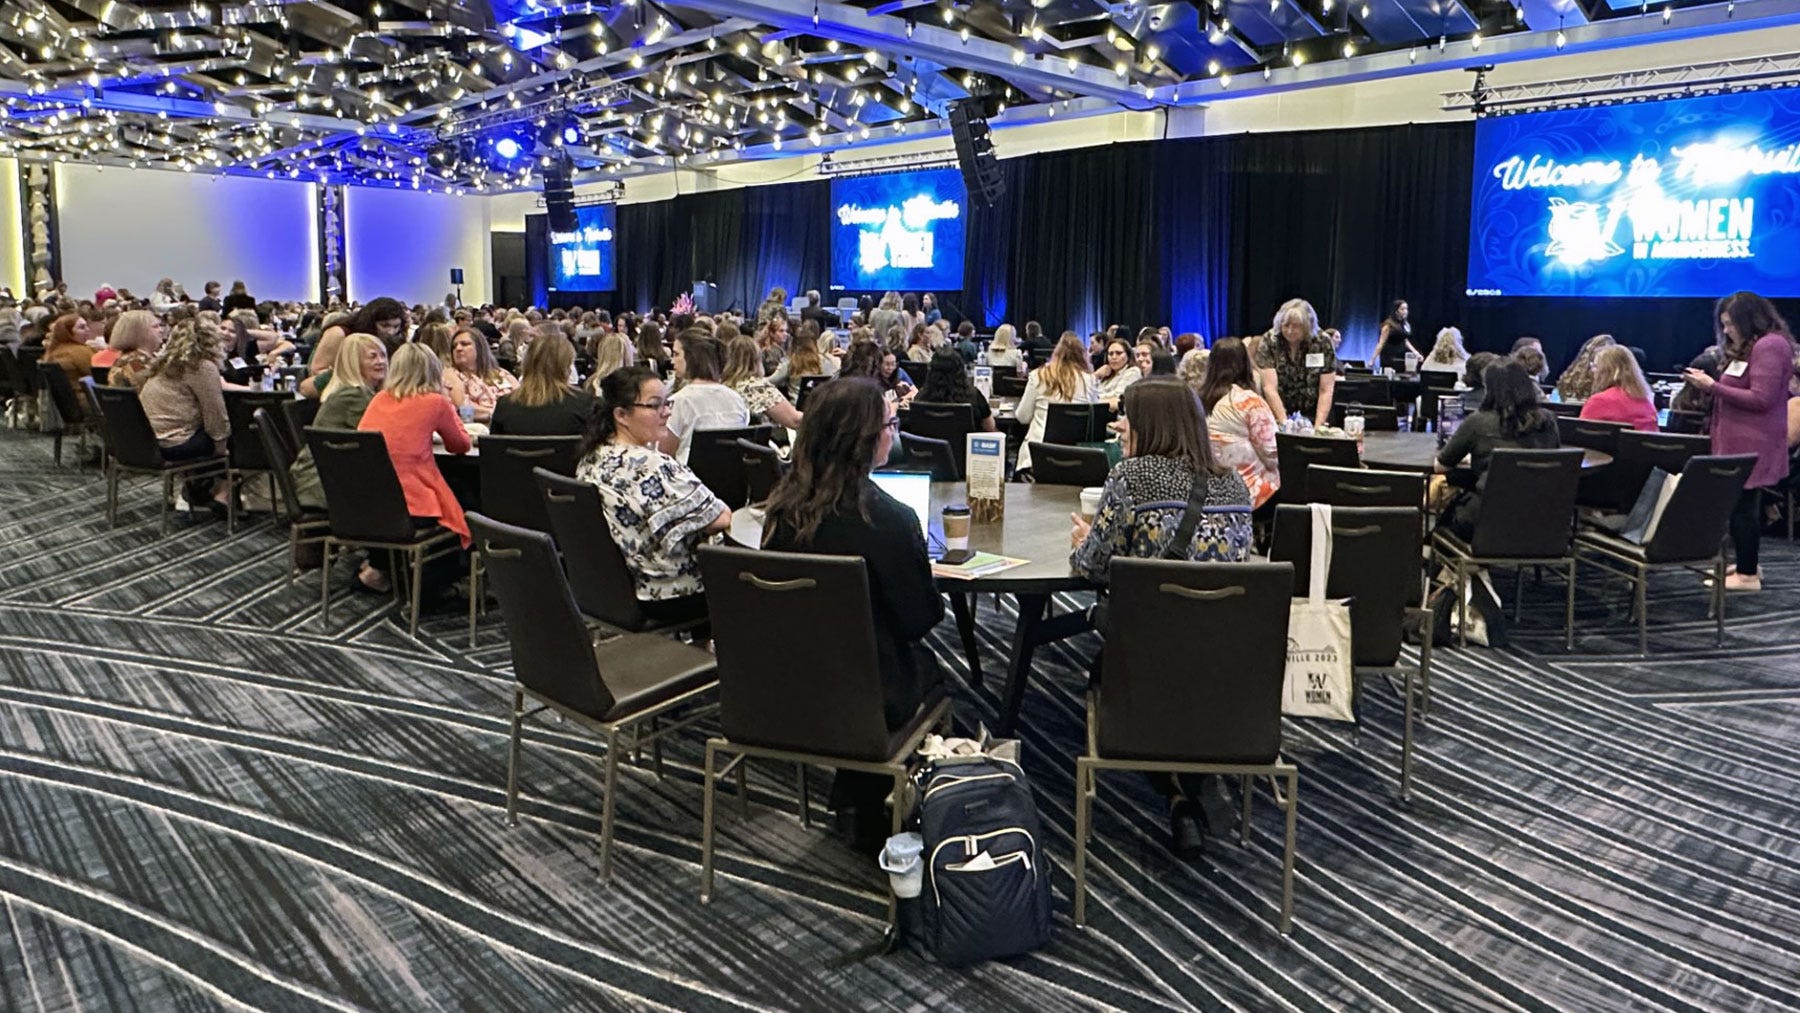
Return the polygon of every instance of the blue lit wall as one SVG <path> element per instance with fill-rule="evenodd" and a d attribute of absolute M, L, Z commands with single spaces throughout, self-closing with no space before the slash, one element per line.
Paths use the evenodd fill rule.
<path fill-rule="evenodd" d="M 408 303 L 439 304 L 452 289 L 450 270 L 460 267 L 466 273 L 461 295 L 465 303 L 482 303 L 490 300 L 491 252 L 486 201 L 479 198 L 376 187 L 346 187 L 345 235 L 348 297 L 360 302 L 386 295 Z"/>

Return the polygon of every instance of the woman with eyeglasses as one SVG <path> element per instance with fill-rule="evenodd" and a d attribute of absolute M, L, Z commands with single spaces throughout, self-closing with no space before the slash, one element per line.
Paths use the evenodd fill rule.
<path fill-rule="evenodd" d="M 686 466 L 660 449 L 667 436 L 671 408 L 662 380 L 650 367 L 626 366 L 607 375 L 599 384 L 601 400 L 586 433 L 576 477 L 597 487 L 608 527 L 630 570 L 640 608 L 650 619 L 664 624 L 685 622 L 706 616 L 704 593 L 695 549 L 699 543 L 730 527 L 731 511 Z"/>

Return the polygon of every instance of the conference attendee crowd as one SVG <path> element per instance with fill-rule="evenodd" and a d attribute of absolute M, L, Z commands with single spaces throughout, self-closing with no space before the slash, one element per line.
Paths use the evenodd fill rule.
<path fill-rule="evenodd" d="M 415 526 L 470 540 L 468 492 L 445 473 L 483 437 L 564 437 L 575 443 L 573 477 L 593 487 L 643 613 L 705 642 L 707 609 L 697 547 L 726 537 L 743 502 L 728 502 L 696 472 L 705 433 L 766 426 L 783 471 L 759 507 L 764 548 L 862 557 L 868 565 L 885 716 L 898 729 L 943 678 L 921 641 L 945 614 L 918 516 L 875 484 L 870 474 L 897 458 L 902 418 L 917 405 L 968 406 L 971 431 L 1013 431 L 1013 479 L 1034 479 L 1032 443 L 1043 443 L 1054 405 L 1107 406 L 1119 458 L 1100 485 L 1097 510 L 1071 518 L 1069 567 L 1103 589 L 1114 557 L 1243 562 L 1265 543 L 1270 512 L 1284 496 L 1277 434 L 1342 425 L 1340 393 L 1354 376 L 1445 374 L 1439 397 L 1465 414 L 1438 454 L 1437 522 L 1466 540 L 1477 523 L 1496 451 L 1561 445 L 1549 399 L 1581 405 L 1578 417 L 1655 433 L 1662 419 L 1639 353 L 1614 335 L 1592 336 L 1545 390 L 1551 371 L 1541 342 L 1526 336 L 1499 352 L 1494 335 L 1469 339 L 1455 326 L 1416 341 L 1406 301 L 1391 304 L 1368 363 L 1341 361 L 1342 339 L 1304 299 L 1287 301 L 1256 334 L 1214 337 L 1116 325 L 1086 335 L 1029 321 L 984 329 L 946 316 L 933 296 L 887 293 L 836 319 L 808 292 L 797 309 L 779 288 L 749 314 L 695 312 L 689 301 L 651 312 L 414 305 L 383 297 L 352 306 L 254 300 L 243 283 L 206 283 L 199 301 L 165 278 L 143 300 L 107 285 L 88 300 L 58 290 L 0 309 L 0 342 L 59 369 L 77 390 L 83 382 L 136 390 L 163 458 L 174 463 L 224 455 L 233 439 L 225 398 L 231 390 L 280 389 L 316 406 L 315 430 L 380 432 Z M 1793 335 L 1772 304 L 1751 292 L 1724 297 L 1669 408 L 1700 417 L 1714 453 L 1756 457 L 1728 527 L 1734 559 L 1727 590 L 1760 590 L 1758 543 L 1766 522 L 1764 492 L 1784 482 L 1800 431 Z M 1210 787 L 1169 782 L 1171 844 L 1184 854 L 1230 819 Z M 880 785 L 850 777 L 833 794 L 864 845 L 876 844 L 886 822 Z M 299 505 L 313 511 L 330 505 L 311 450 L 303 447 L 289 470 Z M 388 552 L 372 551 L 351 570 L 354 587 L 382 594 L 398 579 Z M 187 507 L 222 506 L 242 489 L 211 476 L 182 490 Z M 424 575 L 427 603 L 445 601 L 466 565 L 449 555 Z M 1190 501 L 1206 510 L 1184 545 L 1172 545 Z"/>

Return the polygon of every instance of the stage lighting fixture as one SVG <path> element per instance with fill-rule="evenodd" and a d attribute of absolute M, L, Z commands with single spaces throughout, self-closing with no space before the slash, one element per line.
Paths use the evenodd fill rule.
<path fill-rule="evenodd" d="M 582 131 L 578 124 L 571 122 L 563 128 L 562 136 L 565 143 L 571 145 L 576 145 L 582 143 Z"/>
<path fill-rule="evenodd" d="M 518 158 L 523 152 L 522 146 L 517 139 L 510 137 L 502 137 L 493 142 L 494 152 L 503 159 L 510 160 Z"/>

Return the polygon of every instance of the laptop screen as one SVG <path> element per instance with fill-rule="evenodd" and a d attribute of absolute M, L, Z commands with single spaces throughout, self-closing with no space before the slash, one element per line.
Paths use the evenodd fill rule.
<path fill-rule="evenodd" d="M 913 510 L 918 518 L 922 533 L 929 544 L 929 522 L 931 506 L 931 477 L 929 473 L 917 472 L 877 471 L 870 476 L 876 485 L 889 495 Z"/>

